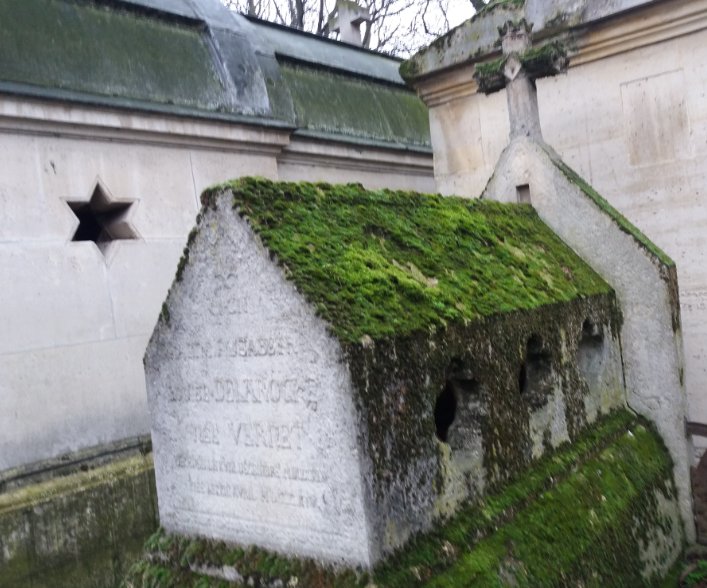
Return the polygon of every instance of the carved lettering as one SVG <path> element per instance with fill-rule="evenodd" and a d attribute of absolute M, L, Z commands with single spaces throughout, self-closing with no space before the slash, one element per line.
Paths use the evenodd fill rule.
<path fill-rule="evenodd" d="M 682 312 L 687 313 L 702 312 L 707 311 L 707 290 L 696 290 L 681 293 L 681 308 Z"/>
<path fill-rule="evenodd" d="M 226 473 L 250 477 L 268 478 L 316 483 L 324 483 L 328 481 L 329 477 L 326 471 L 310 468 L 289 465 L 285 466 L 279 463 L 271 463 L 246 460 L 235 461 L 223 458 L 205 458 L 187 453 L 178 455 L 176 459 L 176 468 L 181 469 Z"/>
<path fill-rule="evenodd" d="M 262 486 L 253 486 L 216 481 L 210 481 L 189 479 L 189 488 L 192 493 L 222 498 L 234 498 L 246 501 L 267 504 L 279 504 L 296 508 L 324 510 L 331 507 L 324 502 L 326 494 L 321 495 L 301 489 L 277 488 Z"/>
<path fill-rule="evenodd" d="M 301 450 L 304 431 L 302 423 L 288 424 L 280 424 L 264 422 L 240 422 L 236 423 L 230 422 L 228 427 L 236 446 L 255 448 L 263 447 L 272 449 L 289 450 Z"/>
<path fill-rule="evenodd" d="M 171 350 L 169 356 L 172 359 L 239 358 L 279 357 L 288 356 L 296 356 L 309 363 L 316 363 L 319 359 L 319 355 L 315 349 L 297 344 L 292 336 L 275 333 L 265 337 L 239 337 L 231 339 L 217 338 L 200 341 L 189 342 L 183 347 Z"/>
<path fill-rule="evenodd" d="M 218 425 L 212 422 L 204 422 L 206 423 L 190 424 L 186 427 L 188 436 L 194 443 L 208 445 L 220 445 Z"/>
<path fill-rule="evenodd" d="M 276 404 L 303 404 L 309 409 L 316 412 L 321 391 L 319 382 L 314 378 L 296 379 L 271 379 L 249 378 L 237 379 L 217 378 L 209 389 L 204 384 L 182 389 L 175 387 L 169 388 L 168 397 L 169 402 L 194 403 L 201 403 Z"/>

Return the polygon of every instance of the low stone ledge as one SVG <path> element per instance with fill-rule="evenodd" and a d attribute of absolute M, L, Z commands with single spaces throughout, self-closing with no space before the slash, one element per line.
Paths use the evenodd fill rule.
<path fill-rule="evenodd" d="M 42 475 L 44 480 L 21 486 L 0 494 L 0 586 L 15 587 L 50 588 L 117 588 L 130 564 L 137 558 L 144 540 L 158 525 L 152 456 L 138 453 L 129 457 L 111 461 L 84 471 L 79 470 L 49 479 L 46 471 Z"/>

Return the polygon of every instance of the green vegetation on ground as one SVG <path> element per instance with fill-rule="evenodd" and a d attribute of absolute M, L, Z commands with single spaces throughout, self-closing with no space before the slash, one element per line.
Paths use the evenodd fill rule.
<path fill-rule="evenodd" d="M 194 571 L 210 567 L 232 566 L 251 586 L 267 586 L 280 579 L 284 586 L 355 588 L 372 585 L 382 588 L 442 587 L 461 586 L 485 588 L 511 586 L 543 588 L 577 585 L 598 587 L 662 586 L 662 577 L 645 576 L 639 546 L 655 528 L 669 533 L 671 523 L 657 515 L 656 496 L 674 497 L 675 490 L 671 480 L 672 464 L 664 445 L 649 425 L 625 411 L 619 411 L 597 423 L 573 445 L 568 445 L 546 457 L 505 488 L 479 503 L 468 505 L 432 531 L 418 537 L 375 569 L 371 577 L 359 571 L 322 567 L 313 561 L 287 558 L 256 548 L 238 548 L 219 542 L 172 536 L 160 531 L 146 545 L 147 556 L 133 567 L 126 588 L 236 586 Z"/>

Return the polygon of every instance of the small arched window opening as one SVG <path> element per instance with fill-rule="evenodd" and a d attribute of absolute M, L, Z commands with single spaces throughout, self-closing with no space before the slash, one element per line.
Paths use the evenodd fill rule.
<path fill-rule="evenodd" d="M 453 423 L 456 417 L 457 405 L 457 400 L 455 392 L 451 382 L 447 381 L 445 387 L 438 397 L 435 405 L 434 414 L 437 438 L 444 443 L 448 443 L 448 437 L 449 429 Z"/>
<path fill-rule="evenodd" d="M 540 336 L 534 334 L 527 340 L 525 360 L 519 369 L 518 384 L 521 396 L 526 399 L 532 409 L 540 408 L 546 404 L 552 391 L 552 363 L 551 356 Z"/>

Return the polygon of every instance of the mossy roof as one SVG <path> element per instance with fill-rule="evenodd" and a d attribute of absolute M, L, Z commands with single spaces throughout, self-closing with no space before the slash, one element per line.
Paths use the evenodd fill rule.
<path fill-rule="evenodd" d="M 339 185 L 274 182 L 257 178 L 244 178 L 208 190 L 201 199 L 207 207 L 217 198 L 232 197 L 232 204 L 251 225 L 297 287 L 341 340 L 349 342 L 403 336 L 444 326 L 451 322 L 467 322 L 494 314 L 538 307 L 611 291 L 609 286 L 544 224 L 531 206 L 508 204 L 399 191 L 368 191 L 359 185 Z"/>
<path fill-rule="evenodd" d="M 224 110 L 229 104 L 229 99 L 202 33 L 194 23 L 171 21 L 113 8 L 109 5 L 55 0 L 24 0 L 20 2 L 0 0 L 0 21 L 4 24 L 0 38 L 0 79 L 4 81 L 107 97 L 119 97 L 142 101 L 208 110 Z"/>
<path fill-rule="evenodd" d="M 429 153 L 430 145 L 427 108 L 398 75 L 398 59 L 309 34 L 247 18 L 225 8 L 218 0 L 134 0 L 127 2 L 109 0 L 0 0 L 0 92 L 88 104 L 278 127 L 338 140 Z"/>
<path fill-rule="evenodd" d="M 282 80 L 286 83 L 291 95 L 298 129 L 330 134 L 347 135 L 380 142 L 397 143 L 401 146 L 429 148 L 429 127 L 428 110 L 418 97 L 406 89 L 391 85 L 375 84 L 345 75 L 292 64 L 281 64 Z"/>

